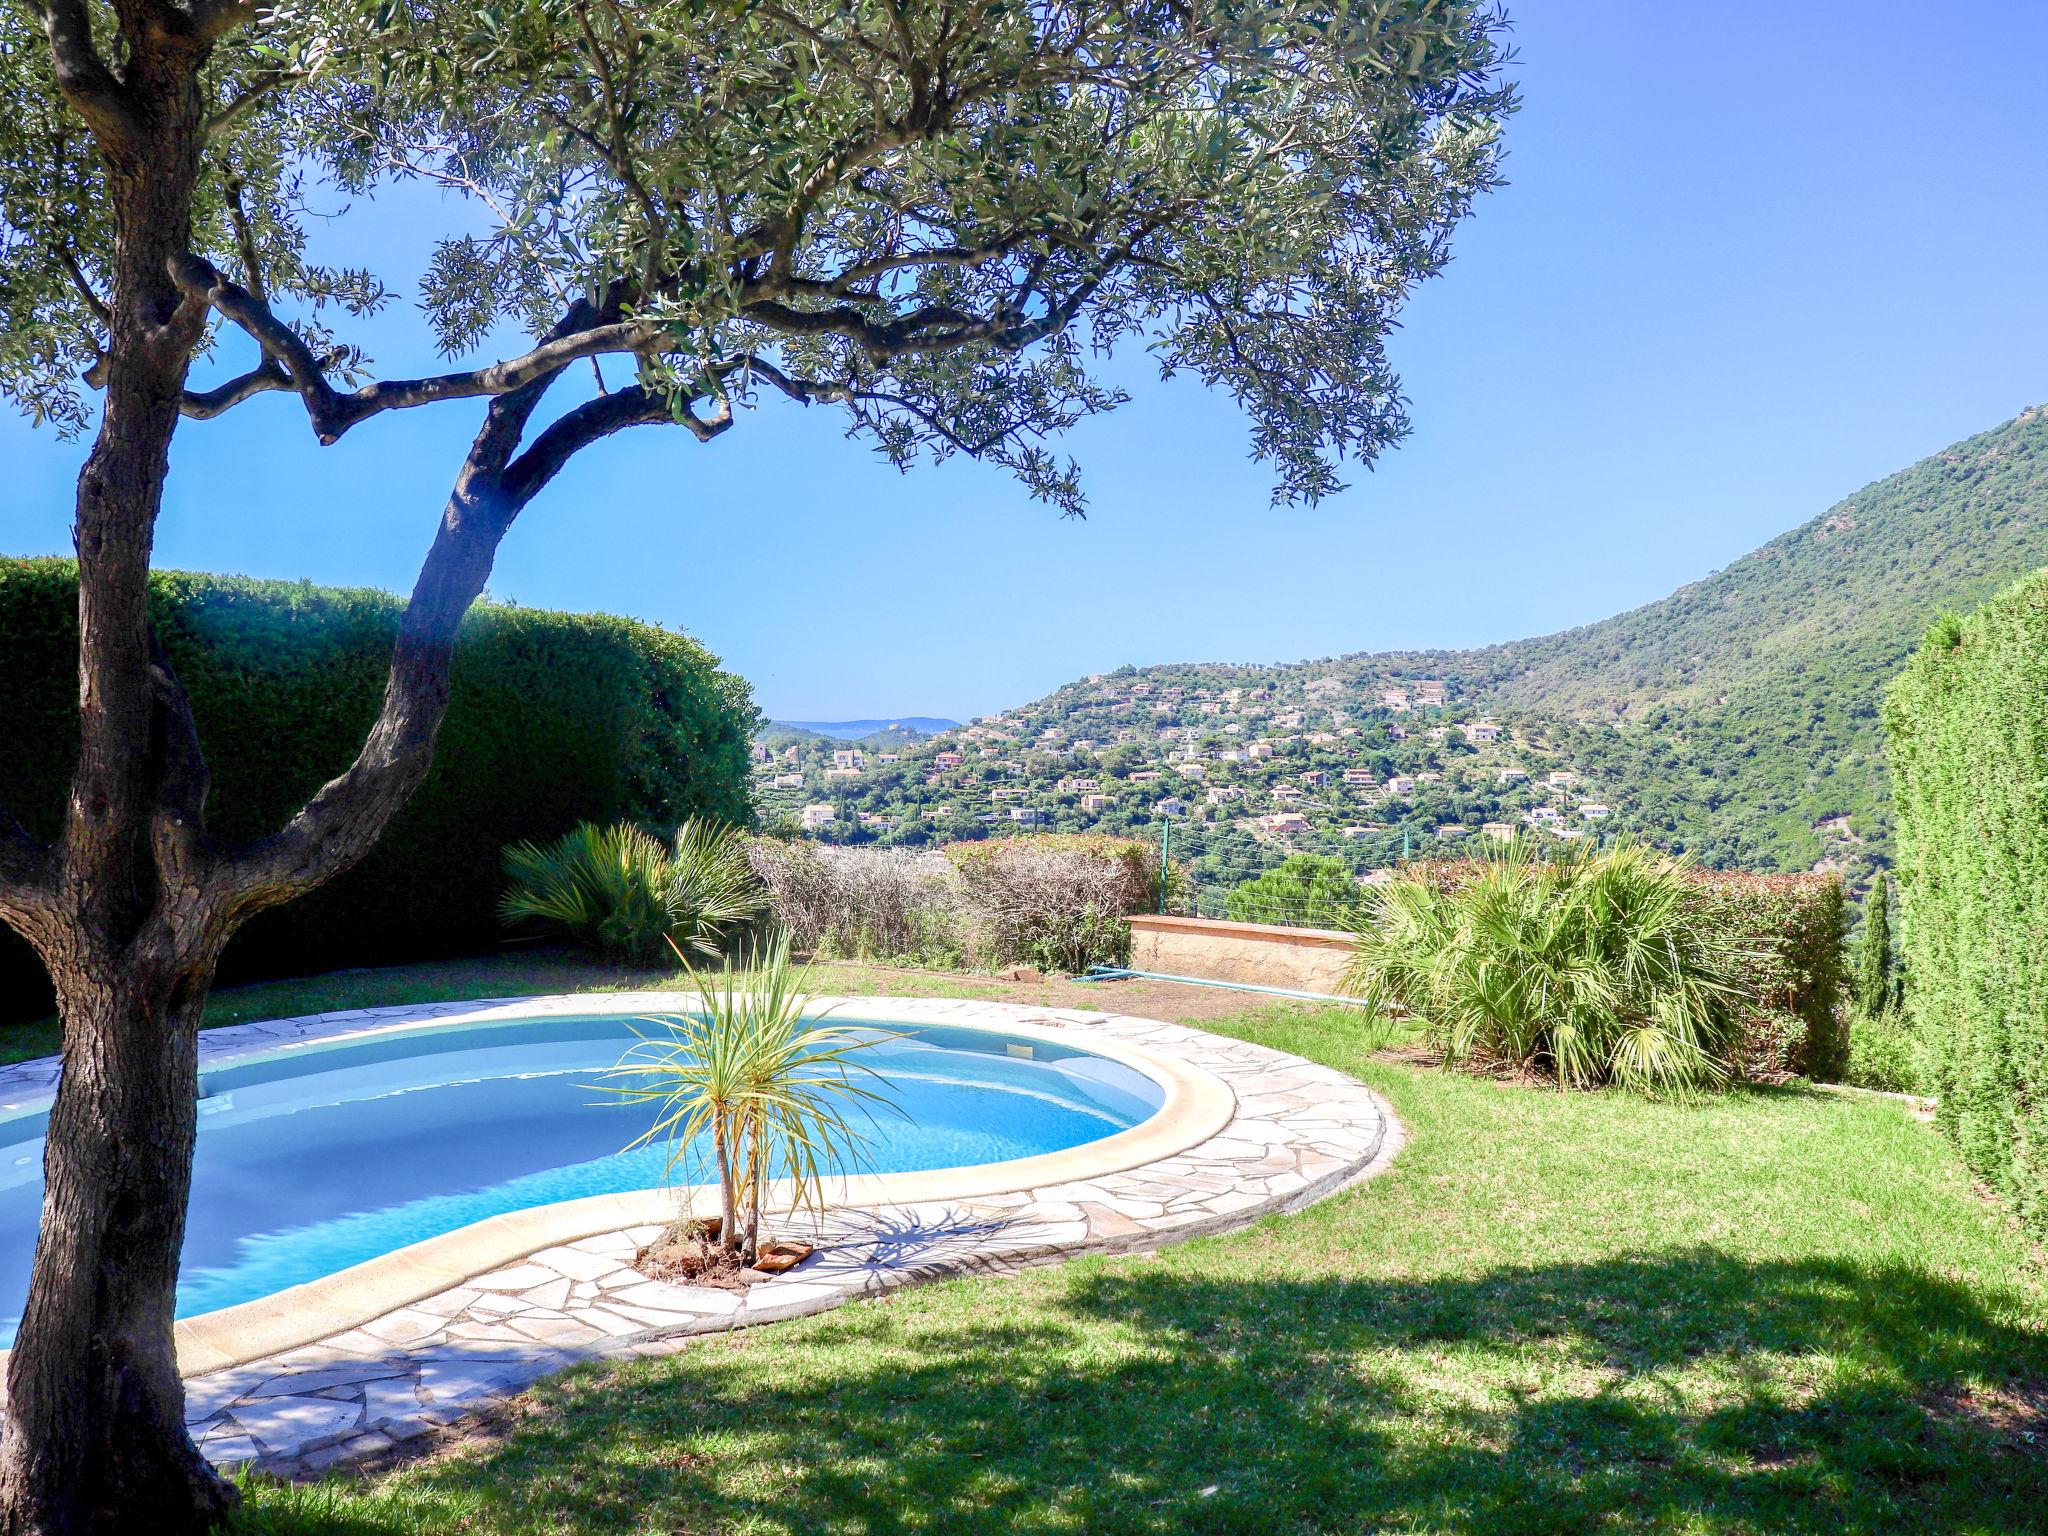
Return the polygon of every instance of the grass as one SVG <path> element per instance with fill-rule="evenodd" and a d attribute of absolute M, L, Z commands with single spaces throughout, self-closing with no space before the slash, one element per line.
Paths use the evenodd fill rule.
<path fill-rule="evenodd" d="M 383 1475 L 295 1488 L 252 1482 L 242 1536 L 841 1533 L 992 1532 L 1995 1532 L 2037 1528 L 2048 1503 L 2048 1299 L 2035 1258 L 2000 1213 L 1975 1195 L 1944 1145 L 1894 1101 L 1808 1090 L 1742 1091 L 1690 1106 L 1534 1090 L 1374 1058 L 1351 1011 L 1267 1008 L 1205 1020 L 1206 1026 L 1318 1059 L 1368 1079 L 1393 1101 L 1414 1139 L 1384 1176 L 1300 1214 L 1146 1257 L 1081 1260 L 1015 1278 L 954 1281 L 758 1332 L 710 1338 L 667 1360 L 574 1371 L 543 1386 L 499 1435 Z"/>
<path fill-rule="evenodd" d="M 766 1533 L 1087 1532 L 2000 1532 L 2040 1528 L 2048 1490 L 2048 1293 L 2037 1258 L 1931 1131 L 1889 1099 L 1807 1090 L 1740 1091 L 1686 1107 L 1613 1094 L 1561 1094 L 1387 1061 L 1356 1011 L 1242 1007 L 1234 994 L 1120 984 L 1105 990 L 836 964 L 818 969 L 821 989 L 1081 1003 L 1180 1018 L 1325 1062 L 1369 1080 L 1392 1100 L 1414 1138 L 1386 1175 L 1301 1214 L 1143 1258 L 1080 1261 L 1016 1278 L 950 1282 L 758 1332 L 705 1339 L 670 1360 L 574 1371 L 542 1386 L 498 1435 L 372 1479 L 343 1477 L 303 1489 L 252 1482 L 239 1536 L 657 1536 Z M 646 986 L 672 978 L 534 954 L 251 986 L 216 996 L 208 1023 L 394 1002 Z"/>

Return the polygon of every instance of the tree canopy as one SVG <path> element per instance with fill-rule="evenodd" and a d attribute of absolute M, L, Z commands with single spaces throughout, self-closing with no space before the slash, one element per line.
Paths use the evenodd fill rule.
<path fill-rule="evenodd" d="M 763 390 L 835 406 L 895 464 L 966 451 L 1008 466 L 1037 495 L 1070 512 L 1083 506 L 1077 470 L 1045 446 L 1050 434 L 1121 401 L 1093 364 L 1121 344 L 1147 347 L 1163 373 L 1189 371 L 1241 400 L 1282 499 L 1317 498 L 1338 487 L 1341 459 L 1369 461 L 1407 426 L 1383 345 L 1404 297 L 1447 260 L 1450 231 L 1498 174 L 1497 128 L 1513 99 L 1498 77 L 1503 19 L 1490 8 L 1390 0 L 1353 4 L 1008 3 L 509 0 L 387 3 L 270 10 L 221 42 L 185 294 L 209 307 L 215 382 L 187 393 L 186 415 L 212 417 L 263 391 L 296 390 L 323 442 L 386 410 L 511 392 L 583 359 L 578 398 L 528 444 L 506 486 L 522 502 L 578 448 L 626 425 L 675 422 L 705 439 L 726 429 Z M 76 429 L 104 339 L 107 244 L 94 145 L 55 89 L 50 54 L 15 10 L 0 19 L 0 68 L 11 107 L 0 127 L 0 387 L 32 413 Z M 345 319 L 392 297 L 375 271 L 317 266 L 306 255 L 310 209 L 329 188 L 370 197 L 390 178 L 421 178 L 458 192 L 465 204 L 438 239 L 418 299 L 445 354 L 467 361 L 512 323 L 535 340 L 526 352 L 433 378 L 377 379 L 347 336 Z"/>

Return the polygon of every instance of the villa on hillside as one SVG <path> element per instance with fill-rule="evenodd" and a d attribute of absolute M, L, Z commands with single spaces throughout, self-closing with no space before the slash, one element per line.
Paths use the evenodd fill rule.
<path fill-rule="evenodd" d="M 1299 813 L 1281 812 L 1266 815 L 1260 818 L 1260 824 L 1267 832 L 1280 834 L 1305 832 L 1311 829 L 1307 818 Z"/>
<path fill-rule="evenodd" d="M 819 803 L 804 807 L 801 813 L 801 825 L 806 830 L 817 830 L 833 823 L 837 820 L 837 810 L 832 804 Z"/>

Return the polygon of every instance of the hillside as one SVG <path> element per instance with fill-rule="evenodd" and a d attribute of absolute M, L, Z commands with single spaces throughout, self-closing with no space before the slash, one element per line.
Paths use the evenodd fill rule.
<path fill-rule="evenodd" d="M 1177 817 L 1176 842 L 1219 884 L 1299 850 L 1333 853 L 1363 870 L 1430 842 L 1533 826 L 1557 837 L 1634 833 L 1715 864 L 1770 869 L 1841 868 L 1858 881 L 1889 860 L 1890 820 L 1877 709 L 1879 693 L 1937 612 L 1972 607 L 2018 573 L 2048 562 L 2048 409 L 2037 408 L 1866 488 L 1731 565 L 1659 602 L 1558 635 L 1465 651 L 1366 653 L 1280 666 L 1179 664 L 1105 673 L 921 745 L 845 763 L 824 750 L 787 750 L 756 772 L 769 818 L 811 805 L 819 836 L 914 843 L 985 834 L 995 824 L 1156 834 L 1161 816 Z"/>

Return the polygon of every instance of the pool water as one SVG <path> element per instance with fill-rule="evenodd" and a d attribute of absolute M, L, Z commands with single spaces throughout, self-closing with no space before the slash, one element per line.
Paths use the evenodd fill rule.
<path fill-rule="evenodd" d="M 179 1317 L 256 1299 L 495 1214 L 593 1195 L 713 1179 L 703 1148 L 691 1148 L 670 1178 L 667 1144 L 622 1151 L 653 1121 L 653 1106 L 627 1103 L 596 1085 L 633 1042 L 634 1020 L 615 1016 L 436 1027 L 269 1053 L 203 1073 L 192 1201 L 178 1295 Z M 862 1023 L 877 1042 L 857 1056 L 881 1076 L 856 1080 L 886 1095 L 890 1108 L 854 1116 L 865 1143 L 840 1172 L 907 1172 L 996 1162 L 1071 1148 L 1139 1124 L 1164 1101 L 1160 1085 L 1131 1067 L 1089 1053 L 980 1029 Z M 44 1113 L 0 1119 L 0 1348 L 12 1342 L 24 1303 L 41 1199 Z"/>

